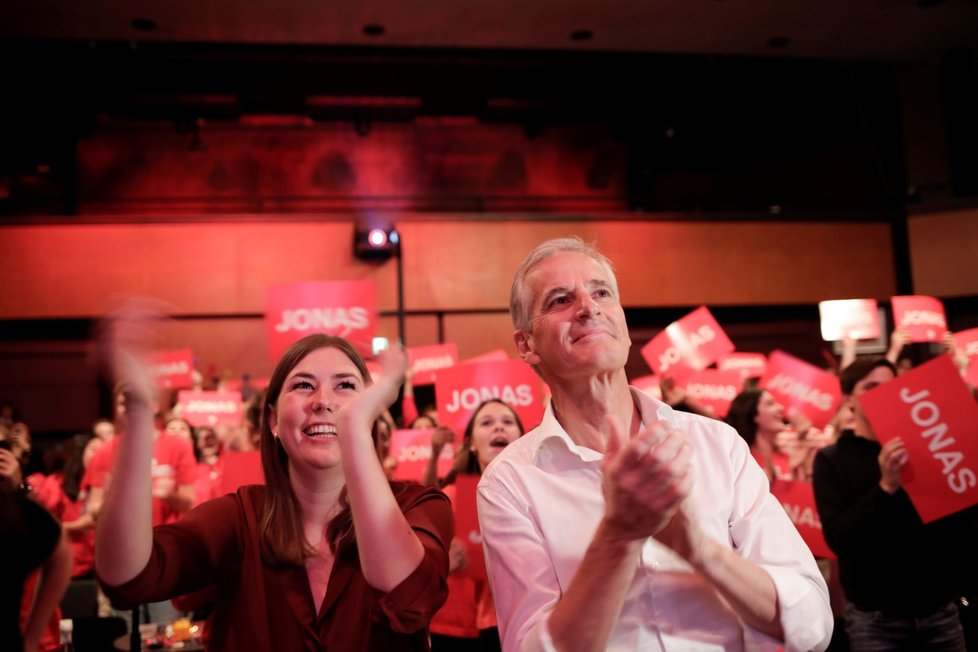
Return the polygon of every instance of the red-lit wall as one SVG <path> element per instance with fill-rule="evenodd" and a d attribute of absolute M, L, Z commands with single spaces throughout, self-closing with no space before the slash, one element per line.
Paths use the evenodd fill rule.
<path fill-rule="evenodd" d="M 814 223 L 577 221 L 443 220 L 425 221 L 416 215 L 397 223 L 403 239 L 406 309 L 423 314 L 408 318 L 408 344 L 427 344 L 438 340 L 437 313 L 443 313 L 445 338 L 458 341 L 463 358 L 499 346 L 510 346 L 510 328 L 505 314 L 512 272 L 531 247 L 549 237 L 576 235 L 597 243 L 616 264 L 625 305 L 633 307 L 799 303 L 853 296 L 888 298 L 895 290 L 888 226 L 882 224 Z M 199 223 L 4 226 L 0 231 L 9 255 L 0 259 L 0 281 L 5 289 L 0 319 L 92 317 L 101 313 L 114 296 L 136 294 L 158 298 L 169 304 L 178 320 L 172 343 L 193 345 L 205 360 L 237 371 L 267 367 L 261 318 L 265 285 L 311 280 L 370 279 L 377 283 L 380 310 L 389 313 L 397 308 L 395 262 L 376 265 L 361 262 L 352 256 L 353 222 L 282 221 L 273 222 L 235 221 Z M 387 317 L 380 326 L 384 335 L 395 336 L 395 318 Z"/>

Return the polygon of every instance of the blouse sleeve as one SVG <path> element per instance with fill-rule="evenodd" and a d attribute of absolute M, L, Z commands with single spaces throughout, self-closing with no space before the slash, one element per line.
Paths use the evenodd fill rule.
<path fill-rule="evenodd" d="M 193 592 L 218 582 L 221 578 L 235 572 L 233 568 L 240 556 L 237 552 L 239 538 L 237 530 L 241 521 L 242 500 L 240 493 L 224 496 L 201 505 L 189 512 L 177 523 L 154 527 L 151 556 L 145 568 L 135 577 L 122 585 L 112 586 L 100 581 L 104 592 L 116 608 L 130 608 L 139 604 L 162 601 Z"/>
<path fill-rule="evenodd" d="M 428 626 L 431 618 L 444 603 L 447 597 L 448 555 L 449 544 L 454 535 L 454 523 L 451 505 L 444 493 L 433 487 L 406 487 L 402 490 L 406 497 L 397 496 L 403 512 L 409 524 L 424 546 L 424 556 L 418 567 L 404 580 L 389 592 L 374 591 L 378 606 L 394 631 L 405 633 L 414 632 Z"/>

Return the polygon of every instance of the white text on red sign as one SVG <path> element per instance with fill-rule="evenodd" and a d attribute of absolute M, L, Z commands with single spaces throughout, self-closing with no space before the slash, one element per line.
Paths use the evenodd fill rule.
<path fill-rule="evenodd" d="M 923 390 L 911 395 L 906 387 L 900 390 L 900 400 L 911 406 L 911 419 L 915 426 L 924 428 L 920 434 L 925 440 L 929 439 L 928 448 L 934 458 L 942 464 L 942 471 L 949 486 L 953 492 L 960 494 L 976 486 L 976 474 L 968 467 L 957 468 L 964 462 L 964 455 L 957 450 L 945 451 L 947 447 L 955 445 L 955 439 L 948 435 L 948 426 L 942 422 L 939 408 L 934 402 L 925 399 L 930 395 L 929 390 Z"/>

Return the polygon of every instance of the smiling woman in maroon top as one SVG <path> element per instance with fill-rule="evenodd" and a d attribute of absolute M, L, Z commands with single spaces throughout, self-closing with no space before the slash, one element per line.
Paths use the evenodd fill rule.
<path fill-rule="evenodd" d="M 97 545 L 97 572 L 108 595 L 117 603 L 130 604 L 164 599 L 216 585 L 217 599 L 209 634 L 212 649 L 365 650 L 427 650 L 427 623 L 446 598 L 447 549 L 453 533 L 451 506 L 439 490 L 388 482 L 374 450 L 370 426 L 394 399 L 405 368 L 404 356 L 395 350 L 382 357 L 383 378 L 373 385 L 363 361 L 344 339 L 315 334 L 297 342 L 284 354 L 272 376 L 262 413 L 261 450 L 266 487 L 250 486 L 199 506 L 178 523 L 151 529 L 149 517 L 149 454 L 152 438 L 151 381 L 138 356 L 148 343 L 146 327 L 149 316 L 129 306 L 103 327 L 102 350 L 115 379 L 125 383 L 130 427 L 120 447 L 118 466 L 100 518 Z"/>

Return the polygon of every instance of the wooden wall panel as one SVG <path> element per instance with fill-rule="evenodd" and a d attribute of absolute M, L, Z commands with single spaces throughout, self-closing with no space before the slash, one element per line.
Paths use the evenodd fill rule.
<path fill-rule="evenodd" d="M 744 305 L 815 302 L 830 298 L 861 297 L 889 298 L 896 290 L 889 225 L 872 223 L 648 222 L 573 221 L 479 222 L 406 222 L 398 226 L 404 237 L 407 308 L 421 310 L 441 308 L 492 309 L 508 307 L 509 286 L 517 265 L 535 245 L 549 238 L 576 235 L 599 246 L 615 265 L 625 306 Z"/>
<path fill-rule="evenodd" d="M 425 118 L 411 122 L 375 122 L 366 136 L 357 135 L 349 121 L 260 128 L 233 123 L 208 123 L 198 129 L 199 145 L 191 147 L 192 136 L 175 132 L 171 123 L 159 122 L 110 127 L 78 142 L 80 212 L 87 214 L 110 213 L 188 215 L 203 212 L 296 212 L 374 210 L 622 210 L 627 206 L 625 185 L 627 160 L 624 146 L 600 124 L 554 126 L 531 138 L 520 124 L 486 124 L 473 119 Z"/>
<path fill-rule="evenodd" d="M 398 225 L 403 234 L 406 308 L 416 311 L 506 309 L 513 270 L 531 248 L 547 238 L 575 234 L 598 244 L 616 265 L 626 306 L 743 305 L 815 302 L 825 298 L 864 297 L 887 298 L 896 291 L 888 225 L 859 223 L 645 222 L 459 220 L 455 221 L 405 221 Z M 393 261 L 380 265 L 365 264 L 352 257 L 352 222 L 232 222 L 212 223 L 13 226 L 0 229 L 8 255 L 0 258 L 0 281 L 5 289 L 0 318 L 58 318 L 97 315 L 114 294 L 142 294 L 172 303 L 175 314 L 211 316 L 261 313 L 266 285 L 308 280 L 373 279 L 378 283 L 380 310 L 390 311 L 396 308 L 396 279 Z"/>
<path fill-rule="evenodd" d="M 978 209 L 965 210 L 913 216 L 909 218 L 910 253 L 914 292 L 928 296 L 947 297 L 978 295 Z"/>
<path fill-rule="evenodd" d="M 504 349 L 511 358 L 516 358 L 517 354 L 513 338 L 513 327 L 508 311 L 497 313 L 478 313 L 445 315 L 445 331 L 446 341 L 455 341 L 458 346 L 460 361 L 497 349 Z"/>
<path fill-rule="evenodd" d="M 170 302 L 176 314 L 211 315 L 262 313 L 266 285 L 312 280 L 370 279 L 377 281 L 380 310 L 396 309 L 396 287 L 394 265 L 369 265 L 352 258 L 353 222 L 335 222 L 122 224 L 16 226 L 0 228 L 0 237 L 8 254 L 0 257 L 0 281 L 5 295 L 0 307 L 0 318 L 84 317 L 99 314 L 113 295 L 144 295 Z"/>

